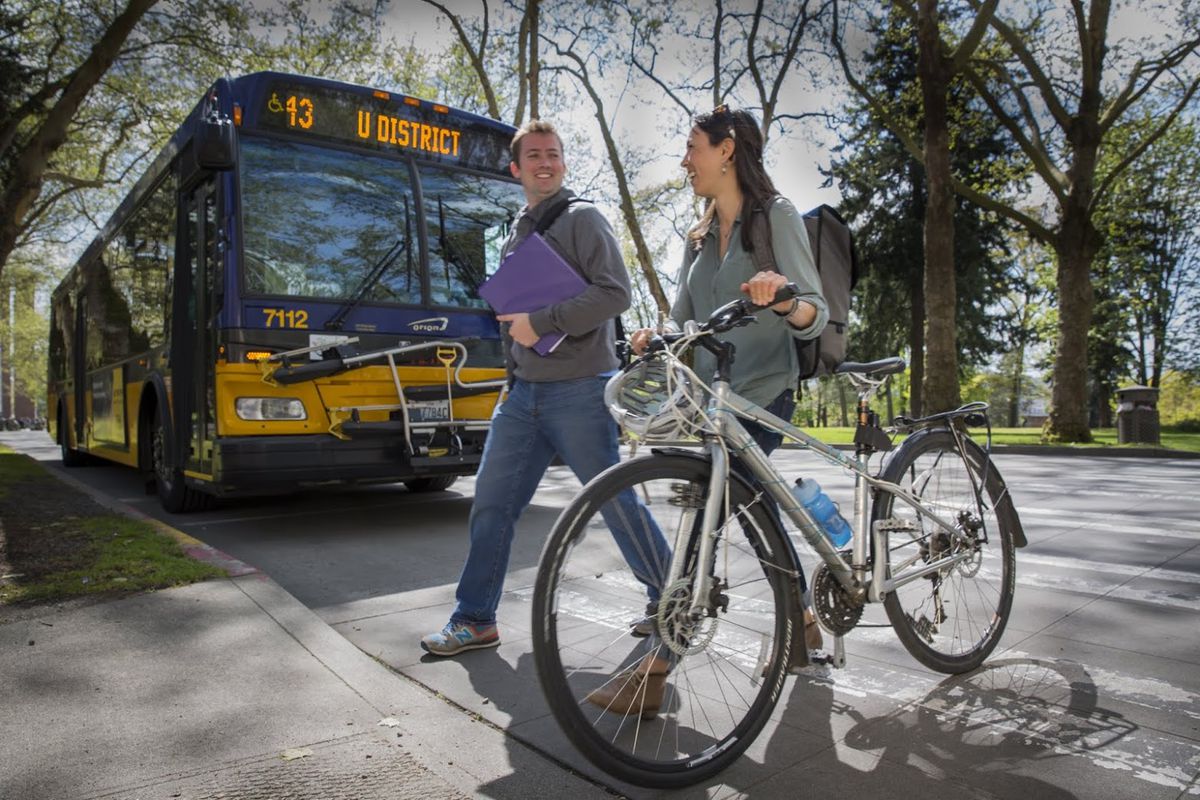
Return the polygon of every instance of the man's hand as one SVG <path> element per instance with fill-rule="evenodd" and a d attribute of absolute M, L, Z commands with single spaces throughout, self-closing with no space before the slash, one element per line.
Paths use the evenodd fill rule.
<path fill-rule="evenodd" d="M 498 321 L 510 323 L 509 334 L 514 341 L 526 347 L 533 347 L 540 338 L 531 326 L 528 313 L 520 313 L 497 315 Z"/>

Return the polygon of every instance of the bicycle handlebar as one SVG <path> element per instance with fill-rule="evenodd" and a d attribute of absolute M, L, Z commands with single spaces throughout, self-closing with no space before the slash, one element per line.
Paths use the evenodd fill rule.
<path fill-rule="evenodd" d="M 778 289 L 775 296 L 768 304 L 760 306 L 755 304 L 746 297 L 732 301 L 714 310 L 707 320 L 698 327 L 701 332 L 722 333 L 750 323 L 754 320 L 756 314 L 773 305 L 796 297 L 801 293 L 796 284 L 789 282 Z M 685 333 L 663 333 L 652 336 L 647 343 L 646 353 L 651 354 L 662 350 L 684 337 Z"/>

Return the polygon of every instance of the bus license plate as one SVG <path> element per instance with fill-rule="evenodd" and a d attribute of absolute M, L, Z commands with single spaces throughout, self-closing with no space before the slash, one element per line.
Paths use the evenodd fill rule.
<path fill-rule="evenodd" d="M 410 422 L 433 422 L 448 421 L 450 417 L 449 400 L 437 400 L 435 401 L 410 401 L 407 406 Z"/>

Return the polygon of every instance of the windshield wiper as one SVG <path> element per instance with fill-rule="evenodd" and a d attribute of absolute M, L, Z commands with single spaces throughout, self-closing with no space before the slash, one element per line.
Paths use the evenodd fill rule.
<path fill-rule="evenodd" d="M 402 237 L 389 249 L 371 269 L 351 296 L 325 324 L 325 330 L 340 330 L 348 313 L 356 307 L 406 249 L 406 239 Z"/>

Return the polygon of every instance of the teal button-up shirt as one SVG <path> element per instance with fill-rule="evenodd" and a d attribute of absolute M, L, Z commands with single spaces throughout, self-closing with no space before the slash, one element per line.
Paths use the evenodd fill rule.
<path fill-rule="evenodd" d="M 768 405 L 785 390 L 796 387 L 799 372 L 793 339 L 810 339 L 820 334 L 828 319 L 828 312 L 802 216 L 787 199 L 780 197 L 770 206 L 769 215 L 773 251 L 778 270 L 801 289 L 800 299 L 815 306 L 818 311 L 815 321 L 805 329 L 795 329 L 780 316 L 768 311 L 761 312 L 756 323 L 721 334 L 720 339 L 733 343 L 736 349 L 731 378 L 732 390 L 760 406 Z M 715 220 L 698 252 L 688 243 L 679 282 L 679 290 L 671 310 L 671 317 L 680 327 L 689 318 L 703 322 L 717 308 L 733 300 L 746 297 L 739 288 L 757 272 L 752 255 L 743 248 L 741 238 L 741 216 L 734 223 L 725 259 L 720 259 L 717 226 Z M 695 351 L 697 375 L 710 382 L 716 369 L 715 357 L 698 347 Z"/>

